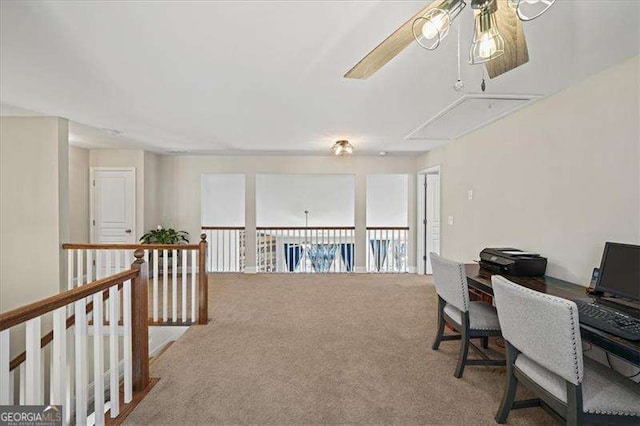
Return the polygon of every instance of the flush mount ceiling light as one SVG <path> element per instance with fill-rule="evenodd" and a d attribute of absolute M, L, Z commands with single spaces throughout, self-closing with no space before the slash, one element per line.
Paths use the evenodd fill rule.
<path fill-rule="evenodd" d="M 332 151 L 334 155 L 339 156 L 351 155 L 353 152 L 353 146 L 346 140 L 340 140 L 336 142 L 332 148 Z"/>
<path fill-rule="evenodd" d="M 516 10 L 516 13 L 519 19 L 523 21 L 530 21 L 540 16 L 548 10 L 555 2 L 555 0 L 509 0 L 509 5 Z"/>
<path fill-rule="evenodd" d="M 469 64 L 479 64 L 487 62 L 503 55 L 505 42 L 503 37 L 498 30 L 495 15 L 497 9 L 495 1 L 475 2 L 471 3 L 474 9 L 479 9 L 479 13 L 475 16 L 475 25 L 473 42 L 471 46 L 469 60 Z"/>

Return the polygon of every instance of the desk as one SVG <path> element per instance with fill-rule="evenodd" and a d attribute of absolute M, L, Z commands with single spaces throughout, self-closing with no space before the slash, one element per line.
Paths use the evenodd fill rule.
<path fill-rule="evenodd" d="M 580 323 L 581 335 L 583 339 L 636 365 L 640 366 L 640 341 L 633 342 Z M 517 277 L 504 275 L 504 277 L 513 282 L 536 291 L 571 300 L 589 298 L 594 298 L 586 293 L 584 287 L 565 281 L 550 277 Z M 466 264 L 466 271 L 468 287 L 493 297 L 493 290 L 491 280 L 492 272 L 481 268 L 476 264 Z M 624 310 L 635 311 L 631 308 L 622 308 Z"/>

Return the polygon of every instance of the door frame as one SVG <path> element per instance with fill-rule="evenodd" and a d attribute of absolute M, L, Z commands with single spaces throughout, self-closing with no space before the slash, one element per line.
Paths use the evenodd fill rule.
<path fill-rule="evenodd" d="M 417 244 L 416 257 L 416 273 L 422 275 L 426 273 L 425 269 L 426 243 L 425 237 L 426 227 L 425 221 L 426 211 L 425 207 L 426 203 L 424 185 L 426 179 L 426 175 L 431 174 L 438 174 L 440 178 L 438 184 L 440 189 L 437 193 L 439 197 L 440 217 L 442 221 L 442 181 L 443 177 L 441 164 L 433 166 L 417 172 L 417 183 L 416 188 L 417 192 L 416 215 L 417 222 L 416 231 L 417 232 L 416 239 Z M 438 248 L 438 252 L 441 253 L 442 243 L 441 237 L 442 229 L 441 225 L 439 233 L 440 246 Z"/>
<path fill-rule="evenodd" d="M 95 220 L 94 192 L 95 188 L 95 171 L 131 171 L 133 176 L 133 215 L 132 232 L 135 237 L 137 234 L 136 230 L 137 214 L 136 208 L 137 200 L 137 196 L 136 167 L 90 167 L 89 183 L 90 197 L 89 203 L 90 213 L 89 221 L 90 233 L 90 243 L 96 243 L 96 235 L 95 233 L 96 229 L 94 220 Z"/>

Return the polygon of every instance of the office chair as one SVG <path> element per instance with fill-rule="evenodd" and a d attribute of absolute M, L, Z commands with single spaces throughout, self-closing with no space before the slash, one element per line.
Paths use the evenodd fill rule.
<path fill-rule="evenodd" d="M 552 414 L 571 425 L 579 425 L 585 423 L 619 423 L 640 424 L 640 386 L 610 369 L 588 358 L 583 359 L 581 338 L 576 304 L 570 301 L 531 290 L 511 282 L 500 276 L 492 276 L 492 282 L 496 306 L 507 348 L 507 382 L 501 405 L 495 419 L 499 423 L 505 423 L 510 411 L 514 409 L 545 405 L 552 410 Z M 515 402 L 516 386 L 520 381 L 539 398 Z"/>
<path fill-rule="evenodd" d="M 457 364 L 454 374 L 456 378 L 462 377 L 466 365 L 505 366 L 505 360 L 498 360 L 490 359 L 481 351 L 477 349 L 483 359 L 467 359 L 471 339 L 482 338 L 482 347 L 486 349 L 488 345 L 488 337 L 493 336 L 502 336 L 496 311 L 489 303 L 477 301 L 469 301 L 469 294 L 464 265 L 442 258 L 434 253 L 430 253 L 434 280 L 438 297 L 438 327 L 436 337 L 431 349 L 438 350 L 441 341 L 462 340 Z M 444 335 L 445 322 L 449 324 L 459 335 Z"/>

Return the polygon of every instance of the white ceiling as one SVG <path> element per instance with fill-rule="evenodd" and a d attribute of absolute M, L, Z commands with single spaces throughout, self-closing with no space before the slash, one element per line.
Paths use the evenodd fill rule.
<path fill-rule="evenodd" d="M 0 97 L 4 113 L 23 109 L 72 119 L 71 140 L 83 146 L 137 146 L 160 152 L 183 151 L 210 153 L 305 152 L 327 152 L 333 140 L 349 138 L 359 152 L 391 152 L 424 151 L 442 142 L 403 138 L 462 95 L 451 88 L 456 79 L 456 44 L 455 29 L 437 51 L 428 52 L 413 44 L 371 78 L 363 81 L 344 79 L 342 74 L 427 2 L 422 1 L 350 2 L 315 1 L 189 2 L 1 2 L 0 47 Z M 524 24 L 531 62 L 488 83 L 488 92 L 548 95 L 640 52 L 640 2 L 625 0 L 558 1 L 542 18 Z M 465 64 L 472 31 L 472 15 L 469 7 L 460 15 L 465 92 L 479 92 L 482 68 Z M 123 135 L 112 135 L 103 129 L 119 129 Z"/>

